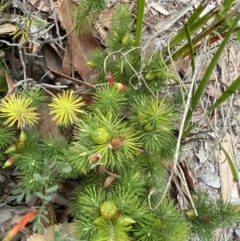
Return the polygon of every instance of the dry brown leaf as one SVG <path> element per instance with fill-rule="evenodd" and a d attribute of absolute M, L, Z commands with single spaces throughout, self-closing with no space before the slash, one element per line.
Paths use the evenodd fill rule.
<path fill-rule="evenodd" d="M 172 181 L 174 184 L 175 185 L 177 194 L 176 195 L 178 202 L 179 205 L 182 210 L 185 210 L 187 207 L 189 202 L 188 201 L 187 196 L 188 198 L 188 193 L 185 186 L 181 181 L 179 177 L 174 173 L 172 179 Z M 167 162 L 169 172 L 171 172 L 173 167 L 173 163 L 169 161 L 168 164 Z"/>
<path fill-rule="evenodd" d="M 55 0 L 53 1 L 52 1 L 54 8 L 54 9 L 50 15 L 47 17 L 50 19 L 54 19 L 56 17 L 57 20 L 59 17 L 58 18 L 59 14 L 59 10 L 63 1 L 64 0 Z M 55 11 L 55 15 L 54 13 Z"/>
<path fill-rule="evenodd" d="M 175 185 L 175 186 L 177 190 L 177 198 L 179 205 L 181 209 L 181 210 L 185 210 L 187 207 L 189 202 L 188 201 L 186 197 L 187 197 L 187 195 L 184 185 L 183 186 L 179 178 L 174 174 L 173 173 L 173 177 L 172 180 Z"/>
<path fill-rule="evenodd" d="M 70 59 L 70 50 L 68 46 L 67 46 L 65 50 L 65 52 L 62 64 L 62 68 L 61 72 L 65 75 L 70 76 L 70 75 L 72 68 L 71 62 Z"/>
<path fill-rule="evenodd" d="M 8 35 L 12 33 L 18 29 L 19 28 L 15 25 L 10 23 L 6 23 L 1 25 L 0 26 L 0 35 Z"/>
<path fill-rule="evenodd" d="M 56 71 L 60 71 L 61 69 L 62 62 L 61 58 L 60 58 L 58 53 L 52 48 L 53 47 L 52 46 L 48 45 L 48 44 L 44 46 L 44 50 L 43 48 L 45 62 L 48 67 Z"/>
<path fill-rule="evenodd" d="M 106 42 L 107 34 L 108 34 L 107 29 L 110 29 L 110 21 L 112 13 L 113 10 L 114 12 L 114 5 L 112 5 L 112 6 L 103 11 L 99 16 L 99 20 L 96 22 L 95 23 L 93 31 L 93 34 L 96 39 L 98 39 L 103 46 L 106 46 Z"/>
<path fill-rule="evenodd" d="M 0 68 L 0 76 L 4 77 L 6 79 L 8 87 L 8 91 L 6 95 L 7 96 L 11 95 L 13 92 L 15 87 L 14 86 L 14 81 L 12 79 L 5 70 L 1 70 Z"/>
<path fill-rule="evenodd" d="M 190 190 L 192 191 L 196 191 L 197 189 L 197 180 L 190 168 L 188 167 L 186 162 L 184 161 L 183 160 L 180 164 L 181 167 L 184 173 L 184 175 L 185 177 Z"/>
<path fill-rule="evenodd" d="M 218 5 L 220 6 L 218 7 L 222 7 L 222 5 L 221 0 L 216 0 Z"/>
<path fill-rule="evenodd" d="M 233 176 L 227 160 L 224 153 L 221 149 L 220 154 L 219 169 L 220 173 L 221 185 L 221 191 L 222 199 L 227 202 L 230 201 L 232 193 L 233 181 Z M 233 149 L 232 150 L 233 145 L 232 138 L 230 134 L 228 133 L 226 133 L 225 138 L 225 140 L 221 142 L 221 144 L 228 154 L 232 160 L 234 160 Z"/>
<path fill-rule="evenodd" d="M 42 235 L 36 233 L 31 236 L 26 240 L 29 241 L 46 241 L 46 240 L 50 241 L 55 240 L 55 238 L 56 232 L 62 229 L 65 231 L 65 236 L 66 234 L 73 238 L 74 236 L 74 230 L 76 226 L 76 223 L 63 223 L 65 224 L 54 225 L 51 226 L 46 229 L 45 230 L 44 234 Z"/>
<path fill-rule="evenodd" d="M 156 24 L 155 28 L 158 33 L 159 34 L 170 28 L 175 22 L 179 21 L 179 19 L 187 13 L 192 8 L 192 4 L 188 4 L 190 5 L 184 7 L 180 10 L 177 12 L 172 14 L 162 21 L 160 21 Z"/>
<path fill-rule="evenodd" d="M 51 134 L 56 137 L 60 135 L 59 129 L 56 123 L 52 120 L 53 116 L 49 114 L 49 108 L 46 104 L 44 107 L 40 109 L 40 118 L 38 122 L 38 129 L 42 136 L 49 136 L 47 135 Z"/>
<path fill-rule="evenodd" d="M 95 39 L 92 33 L 91 28 L 88 32 L 78 35 L 73 30 L 74 23 L 73 19 L 73 15 L 75 4 L 72 0 L 64 0 L 59 10 L 59 18 L 64 28 L 68 34 L 69 47 L 70 51 L 70 56 L 72 57 L 71 61 L 73 66 L 75 67 L 82 79 L 86 82 L 88 82 L 90 78 L 91 72 L 91 71 L 90 67 L 86 64 L 88 55 L 94 48 L 99 47 L 98 43 Z"/>
<path fill-rule="evenodd" d="M 104 184 L 104 188 L 105 188 L 109 187 L 116 178 L 115 176 L 108 176 L 105 181 Z"/>

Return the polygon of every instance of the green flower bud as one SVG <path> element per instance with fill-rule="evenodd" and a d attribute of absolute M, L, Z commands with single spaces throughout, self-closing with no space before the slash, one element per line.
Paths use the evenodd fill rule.
<path fill-rule="evenodd" d="M 126 226 L 128 226 L 134 223 L 136 223 L 136 221 L 129 216 L 124 215 L 120 215 L 118 219 L 118 222 L 123 225 Z"/>
<path fill-rule="evenodd" d="M 194 218 L 196 215 L 194 210 L 192 209 L 191 209 L 186 212 L 186 216 L 190 219 Z"/>
<path fill-rule="evenodd" d="M 24 145 L 25 147 L 24 143 L 20 142 L 19 142 L 15 145 L 17 145 L 17 150 L 21 150 L 24 149 Z"/>
<path fill-rule="evenodd" d="M 146 80 L 150 81 L 155 79 L 155 74 L 151 73 L 153 72 L 148 72 L 145 77 Z"/>
<path fill-rule="evenodd" d="M 99 128 L 95 130 L 92 134 L 92 140 L 97 144 L 103 144 L 108 142 L 109 138 L 109 134 L 107 130 L 103 128 Z"/>
<path fill-rule="evenodd" d="M 25 132 L 22 130 L 19 137 L 19 142 L 21 143 L 25 143 L 26 139 L 27 141 L 27 136 Z"/>
<path fill-rule="evenodd" d="M 109 200 L 107 201 L 106 201 L 101 205 L 100 210 L 101 216 L 106 219 L 114 219 L 116 218 L 118 213 L 117 206 L 113 201 Z"/>
<path fill-rule="evenodd" d="M 96 63 L 92 61 L 88 61 L 87 64 L 90 68 L 96 68 L 97 66 L 97 64 Z"/>
<path fill-rule="evenodd" d="M 150 124 L 146 124 L 144 127 L 144 130 L 148 132 L 152 131 L 154 128 L 154 126 Z"/>
<path fill-rule="evenodd" d="M 140 124 L 144 124 L 145 120 L 146 122 L 147 116 L 146 118 L 145 114 L 141 113 L 143 112 L 138 111 L 138 117 L 137 115 L 138 121 Z"/>
<path fill-rule="evenodd" d="M 6 154 L 13 153 L 17 151 L 17 145 L 15 144 L 13 145 L 12 145 L 6 149 L 4 153 Z"/>
<path fill-rule="evenodd" d="M 8 167 L 12 165 L 13 165 L 14 161 L 13 158 L 9 157 L 11 158 L 8 158 L 8 159 L 4 164 L 2 168 L 3 168 L 3 169 Z"/>
<path fill-rule="evenodd" d="M 129 46 L 133 44 L 133 40 L 131 35 L 129 34 L 127 35 L 126 35 L 122 38 L 121 42 L 123 46 Z"/>
<path fill-rule="evenodd" d="M 103 223 L 104 219 L 103 217 L 99 217 L 97 218 L 92 222 L 96 225 L 96 226 L 101 227 L 104 222 Z"/>
<path fill-rule="evenodd" d="M 153 219 L 153 224 L 152 222 L 153 226 L 154 227 L 158 229 L 161 228 L 162 225 L 161 220 L 156 218 L 157 219 Z"/>

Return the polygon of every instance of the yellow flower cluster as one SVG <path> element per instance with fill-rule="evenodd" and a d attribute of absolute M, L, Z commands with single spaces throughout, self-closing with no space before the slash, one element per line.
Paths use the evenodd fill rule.
<path fill-rule="evenodd" d="M 0 117 L 2 117 L 6 118 L 5 122 L 3 124 L 8 126 L 11 127 L 16 123 L 17 123 L 17 127 L 21 128 L 21 129 L 28 125 L 30 126 L 34 126 L 34 125 L 37 121 L 39 118 L 37 113 L 36 112 L 36 108 L 31 106 L 32 100 L 23 96 L 17 95 L 16 96 L 12 95 L 3 99 L 1 103 L 0 104 Z"/>
<path fill-rule="evenodd" d="M 71 124 L 78 119 L 77 116 L 78 113 L 86 113 L 80 108 L 85 105 L 83 101 L 82 103 L 82 98 L 77 95 L 71 90 L 72 91 L 67 92 L 63 92 L 52 98 L 52 102 L 53 103 L 49 104 L 50 110 L 50 114 L 54 114 L 53 120 L 59 125 L 68 126 L 66 125 Z"/>

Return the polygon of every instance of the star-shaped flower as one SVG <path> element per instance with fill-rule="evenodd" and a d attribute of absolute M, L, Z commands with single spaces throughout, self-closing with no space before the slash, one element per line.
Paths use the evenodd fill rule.
<path fill-rule="evenodd" d="M 35 107 L 31 107 L 32 100 L 29 98 L 23 96 L 17 95 L 16 96 L 12 95 L 3 99 L 1 103 L 0 104 L 0 117 L 2 117 L 6 118 L 5 122 L 3 124 L 8 126 L 11 127 L 16 123 L 17 123 L 17 127 L 23 128 L 28 125 L 30 126 L 34 126 L 34 125 L 37 121 L 39 118 Z"/>
<path fill-rule="evenodd" d="M 53 103 L 49 104 L 50 110 L 50 114 L 54 114 L 53 120 L 57 122 L 58 125 L 61 125 L 66 126 L 73 123 L 78 119 L 77 116 L 78 113 L 84 113 L 84 111 L 80 108 L 85 105 L 82 101 L 82 98 L 76 94 L 72 91 L 72 90 L 67 92 L 63 92 L 54 97 L 53 96 L 52 102 Z"/>

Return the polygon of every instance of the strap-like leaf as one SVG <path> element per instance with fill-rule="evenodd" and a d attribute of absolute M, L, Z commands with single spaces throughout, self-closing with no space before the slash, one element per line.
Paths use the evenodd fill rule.
<path fill-rule="evenodd" d="M 218 61 L 234 30 L 240 19 L 240 15 L 239 13 L 234 22 L 234 23 L 229 30 L 229 31 L 223 40 L 218 49 L 213 57 L 204 74 L 196 91 L 192 99 L 190 108 L 187 115 L 186 120 L 184 124 L 184 129 L 183 138 L 187 136 L 190 132 L 190 131 L 189 127 L 187 130 L 187 127 L 194 111 L 202 95 L 205 90 L 206 86 L 208 83 L 211 75 Z M 190 127 L 191 129 L 193 128 L 191 127 Z"/>

